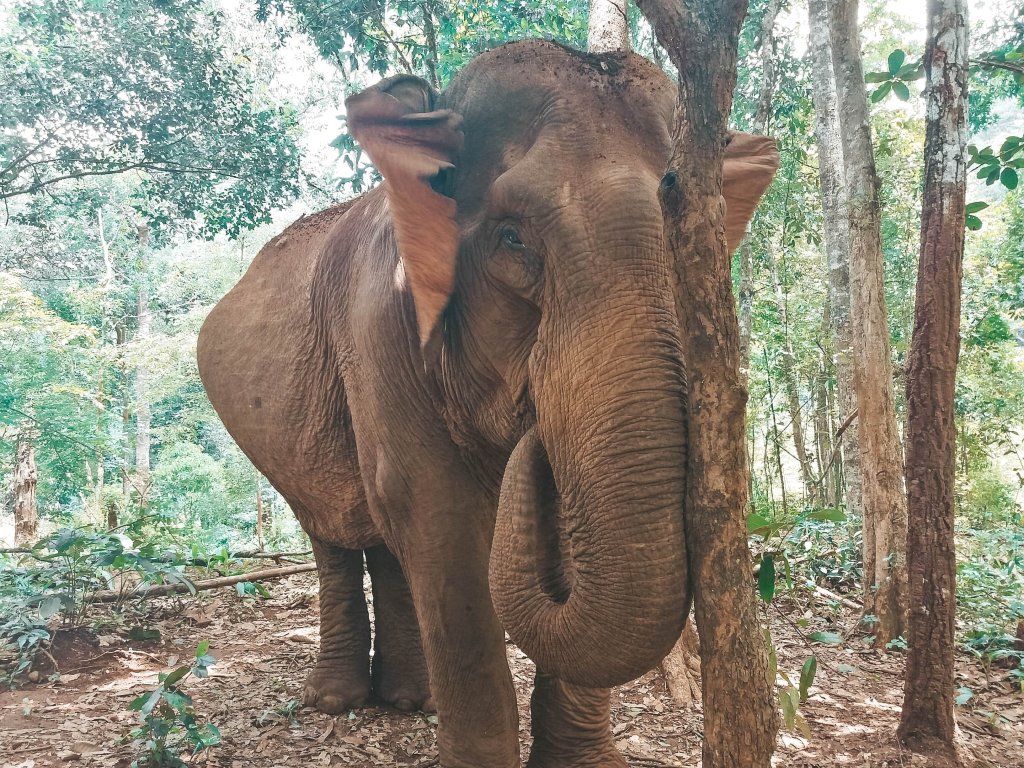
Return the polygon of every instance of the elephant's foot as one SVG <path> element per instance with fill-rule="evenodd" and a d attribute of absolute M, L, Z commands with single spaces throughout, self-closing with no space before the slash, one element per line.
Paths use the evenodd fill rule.
<path fill-rule="evenodd" d="M 376 701 L 396 708 L 401 711 L 413 711 L 436 712 L 430 689 L 421 650 L 417 647 L 414 659 L 397 658 L 393 655 L 383 658 L 375 654 L 373 666 L 373 697 Z"/>
<path fill-rule="evenodd" d="M 367 665 L 348 665 L 319 663 L 310 673 L 304 686 L 303 697 L 304 705 L 315 708 L 322 712 L 333 715 L 364 706 L 370 695 L 370 677 Z"/>
<path fill-rule="evenodd" d="M 372 668 L 372 687 L 374 700 L 404 711 L 435 711 L 428 680 L 428 674 L 414 606 L 407 582 L 398 561 L 386 547 L 380 546 L 366 550 L 366 559 L 373 586 L 376 637 Z"/>
<path fill-rule="evenodd" d="M 526 768 L 626 768 L 627 762 L 614 745 L 610 723 L 610 693 L 608 689 L 592 689 L 565 683 L 538 670 L 531 702 L 533 746 Z"/>
<path fill-rule="evenodd" d="M 628 764 L 625 758 L 614 746 L 610 744 L 603 748 L 594 749 L 583 747 L 578 751 L 568 751 L 552 750 L 541 744 L 535 744 L 532 750 L 526 768 L 627 768 Z"/>

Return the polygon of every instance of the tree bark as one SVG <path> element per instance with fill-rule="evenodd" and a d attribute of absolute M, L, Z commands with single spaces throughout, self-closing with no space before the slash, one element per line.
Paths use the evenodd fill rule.
<path fill-rule="evenodd" d="M 812 80 L 812 93 L 815 111 L 821 198 L 824 220 L 823 230 L 826 248 L 828 272 L 828 300 L 834 338 L 838 419 L 844 418 L 856 409 L 856 398 L 853 385 L 852 330 L 850 303 L 850 259 L 843 151 L 839 131 L 836 86 L 831 50 L 830 29 L 826 0 L 810 0 L 810 41 L 808 53 Z M 857 522 L 862 519 L 861 475 L 857 424 L 853 423 L 847 430 L 845 440 L 840 442 L 841 461 L 837 466 L 837 474 L 842 476 L 846 510 L 849 517 Z"/>
<path fill-rule="evenodd" d="M 256 535 L 257 545 L 260 550 L 264 549 L 264 506 L 262 494 L 262 486 L 259 473 L 257 473 L 255 481 L 256 522 Z"/>
<path fill-rule="evenodd" d="M 745 381 L 749 381 L 749 371 L 751 356 L 751 344 L 754 290 L 753 277 L 752 248 L 747 237 L 740 246 L 740 274 L 738 304 L 739 345 L 740 369 Z"/>
<path fill-rule="evenodd" d="M 906 563 L 907 513 L 903 481 L 903 458 L 895 412 L 890 340 L 885 302 L 877 176 L 874 159 L 857 24 L 857 0 L 835 0 L 830 4 L 832 55 L 837 85 L 838 120 L 842 142 L 848 203 L 852 321 L 853 325 L 854 385 L 859 415 L 858 435 L 863 483 L 864 615 L 874 617 L 873 628 L 877 648 L 905 633 L 908 598 Z"/>
<path fill-rule="evenodd" d="M 819 499 L 823 505 L 831 507 L 838 505 L 840 496 L 839 492 L 838 469 L 835 465 L 826 466 L 833 451 L 833 399 L 829 386 L 832 370 L 828 336 L 831 325 L 830 308 L 827 299 L 823 307 L 823 315 L 819 335 L 819 366 L 813 380 L 814 408 L 814 423 Z"/>
<path fill-rule="evenodd" d="M 669 692 L 675 703 L 681 707 L 688 708 L 699 704 L 701 700 L 700 685 L 700 671 L 699 642 L 693 622 L 688 622 L 676 644 L 660 665 Z"/>
<path fill-rule="evenodd" d="M 781 0 L 770 0 L 761 23 L 762 86 L 754 121 L 755 129 L 767 133 L 776 81 L 774 26 L 781 6 Z M 748 234 L 740 248 L 739 318 L 740 340 L 740 369 L 746 381 L 749 369 L 754 295 L 752 252 Z"/>
<path fill-rule="evenodd" d="M 921 243 L 915 302 L 915 321 L 908 363 L 907 486 L 909 529 L 907 554 L 910 596 L 907 668 L 899 737 L 912 750 L 956 760 L 954 704 L 955 580 L 956 575 L 954 486 L 956 458 L 954 404 L 956 371 L 959 353 L 960 311 L 965 218 L 968 56 L 967 8 L 965 0 L 929 0 L 925 63 L 927 103 Z"/>
<path fill-rule="evenodd" d="M 746 9 L 746 0 L 639 0 L 639 5 L 679 72 L 679 99 L 673 131 L 673 151 L 661 189 L 667 244 L 677 270 L 677 302 L 689 389 L 688 488 L 685 514 L 687 543 L 700 644 L 704 713 L 703 767 L 708 768 L 768 768 L 779 724 L 772 683 L 767 674 L 767 655 L 749 578 L 750 557 L 746 534 L 748 472 L 745 439 L 746 388 L 739 369 L 739 331 L 724 230 L 722 179 L 726 126 L 735 85 L 738 35 Z"/>
<path fill-rule="evenodd" d="M 587 47 L 590 53 L 602 53 L 631 50 L 627 0 L 590 0 Z"/>
<path fill-rule="evenodd" d="M 151 412 L 149 398 L 149 371 L 144 362 L 140 361 L 136 363 L 135 376 L 135 482 L 139 495 L 140 511 L 145 509 L 150 480 Z M 149 225 L 143 222 L 136 225 L 141 267 L 136 300 L 137 314 L 137 327 L 135 337 L 136 357 L 140 358 L 145 353 L 151 333 L 151 325 L 152 313 L 149 304 L 146 269 L 148 261 L 147 255 L 150 239 Z"/>
<path fill-rule="evenodd" d="M 35 446 L 31 436 L 23 434 L 16 439 L 16 458 L 13 482 L 14 510 L 14 539 L 15 547 L 30 547 L 38 537 L 38 513 L 36 493 L 38 474 L 35 456 Z"/>
<path fill-rule="evenodd" d="M 440 85 L 437 72 L 438 54 L 436 32 L 433 15 L 433 3 L 423 1 L 420 5 L 427 48 L 426 64 L 430 83 L 434 88 L 439 89 Z"/>
<path fill-rule="evenodd" d="M 796 361 L 789 330 L 789 324 L 787 300 L 782 284 L 774 254 L 769 246 L 766 252 L 783 336 L 783 341 L 780 353 L 780 365 L 790 419 L 792 437 L 804 490 L 804 496 L 813 505 L 816 499 L 814 477 L 807 451 Z"/>

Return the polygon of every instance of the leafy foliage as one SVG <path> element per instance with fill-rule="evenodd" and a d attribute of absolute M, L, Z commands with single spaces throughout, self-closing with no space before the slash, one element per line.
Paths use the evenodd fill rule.
<path fill-rule="evenodd" d="M 0 39 L 0 91 L 6 94 L 0 126 L 0 198 L 5 200 L 43 190 L 65 180 L 138 171 L 146 173 L 132 204 L 156 226 L 194 226 L 207 235 L 222 231 L 233 234 L 269 220 L 269 211 L 296 195 L 299 153 L 295 140 L 295 115 L 287 105 L 273 105 L 259 98 L 243 60 L 221 47 L 221 17 L 200 0 L 130 0 L 112 3 L 83 0 L 27 0 L 16 7 L 11 28 Z"/>
<path fill-rule="evenodd" d="M 214 657 L 208 654 L 209 643 L 203 640 L 196 649 L 194 661 L 191 666 L 180 666 L 171 672 L 159 674 L 159 684 L 154 690 L 145 692 L 130 703 L 128 708 L 139 713 L 141 724 L 132 730 L 125 739 L 141 750 L 139 757 L 131 763 L 132 768 L 161 767 L 177 768 L 188 764 L 180 757 L 182 748 L 191 748 L 192 756 L 221 743 L 220 731 L 214 723 L 200 724 L 192 700 L 180 687 L 190 677 L 203 678 L 208 676 L 208 670 L 215 662 Z"/>

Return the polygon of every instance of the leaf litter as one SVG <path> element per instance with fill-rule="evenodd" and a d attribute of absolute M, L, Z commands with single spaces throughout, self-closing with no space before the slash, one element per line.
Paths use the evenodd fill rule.
<path fill-rule="evenodd" d="M 219 726 L 223 744 L 186 759 L 187 764 L 212 768 L 280 768 L 326 766 L 433 768 L 439 764 L 435 744 L 436 716 L 370 707 L 334 717 L 300 706 L 304 678 L 315 660 L 319 640 L 315 574 L 297 574 L 272 584 L 270 599 L 238 595 L 234 590 L 219 590 L 188 599 L 155 598 L 151 601 L 148 640 L 136 640 L 105 625 L 102 634 L 87 636 L 80 631 L 54 643 L 51 653 L 60 668 L 59 676 L 43 663 L 39 683 L 22 680 L 18 689 L 0 692 L 0 768 L 35 768 L 73 766 L 128 768 L 134 756 L 131 746 L 117 743 L 138 721 L 126 705 L 206 639 L 216 660 L 207 679 L 189 681 L 187 689 L 203 719 Z M 875 652 L 853 639 L 836 646 L 812 645 L 819 666 L 806 702 L 799 707 L 812 736 L 781 731 L 773 765 L 800 768 L 835 766 L 890 768 L 923 765 L 917 757 L 901 751 L 893 738 L 899 718 L 904 660 L 903 654 Z M 674 702 L 657 670 L 612 693 L 612 734 L 631 766 L 693 768 L 701 765 L 701 705 L 683 709 Z M 982 664 L 965 654 L 958 655 L 957 686 L 972 693 L 956 710 L 966 764 L 983 768 L 1024 768 L 1024 697 L 1010 670 Z M 506 647 L 519 702 L 521 743 L 524 756 L 529 754 L 529 697 L 535 668 L 520 650 L 510 643 Z M 797 675 L 811 651 L 790 623 L 773 615 L 772 628 L 781 668 Z M 840 615 L 833 625 L 857 626 L 857 615 Z"/>

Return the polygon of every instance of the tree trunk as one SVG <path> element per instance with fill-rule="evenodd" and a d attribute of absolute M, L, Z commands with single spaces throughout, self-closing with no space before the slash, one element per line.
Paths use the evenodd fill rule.
<path fill-rule="evenodd" d="M 123 506 L 126 510 L 130 503 L 132 486 L 130 472 L 135 457 L 130 436 L 132 432 L 130 398 L 130 383 L 127 379 L 126 360 L 127 331 L 123 322 L 115 319 L 114 326 L 118 365 L 120 370 L 121 406 L 121 438 L 122 464 L 120 468 L 123 500 Z"/>
<path fill-rule="evenodd" d="M 960 314 L 965 215 L 968 55 L 966 0 L 929 0 L 925 61 L 927 106 L 921 244 L 915 303 L 915 321 L 908 363 L 907 485 L 909 528 L 907 555 L 910 597 L 907 668 L 899 737 L 910 749 L 955 760 L 954 677 L 955 591 L 956 564 L 954 534 L 955 427 L 954 398 L 959 346 Z"/>
<path fill-rule="evenodd" d="M 807 452 L 796 362 L 789 331 L 787 298 L 783 289 L 774 253 L 770 247 L 766 251 L 783 337 L 783 342 L 780 352 L 780 365 L 790 419 L 792 435 L 804 490 L 804 496 L 813 505 L 816 499 L 815 492 L 815 481 Z"/>
<path fill-rule="evenodd" d="M 781 0 L 770 0 L 761 23 L 762 86 L 754 121 L 755 129 L 767 133 L 776 81 L 774 26 L 781 6 Z M 747 236 L 741 246 L 740 254 L 739 315 L 740 351 L 740 369 L 746 381 L 749 372 L 754 290 L 753 279 L 752 249 Z"/>
<path fill-rule="evenodd" d="M 869 481 L 863 484 L 864 614 L 873 617 L 876 648 L 905 633 L 908 601 L 906 563 L 907 513 L 903 482 L 903 459 L 895 412 L 890 341 L 886 311 L 877 182 L 857 23 L 857 0 L 835 0 L 830 4 L 832 55 L 837 87 L 839 124 L 842 141 L 848 203 L 852 321 L 853 325 L 854 383 L 859 416 L 859 441 L 862 475 Z"/>
<path fill-rule="evenodd" d="M 754 291 L 753 276 L 752 251 L 749 238 L 745 238 L 740 248 L 740 274 L 738 302 L 739 306 L 738 314 L 740 369 L 745 381 L 749 381 L 749 371 L 751 356 L 751 341 Z"/>
<path fill-rule="evenodd" d="M 838 468 L 835 464 L 827 466 L 833 451 L 832 439 L 833 425 L 833 404 L 829 384 L 832 371 L 830 362 L 828 333 L 831 327 L 830 307 L 827 299 L 824 303 L 822 321 L 819 330 L 819 365 L 812 384 L 814 399 L 814 421 L 816 456 L 819 477 L 817 487 L 820 501 L 824 506 L 833 507 L 839 503 Z"/>
<path fill-rule="evenodd" d="M 668 690 L 675 703 L 681 707 L 690 708 L 701 702 L 699 642 L 693 621 L 688 622 L 676 644 L 661 664 L 661 671 L 665 679 Z"/>
<path fill-rule="evenodd" d="M 260 550 L 264 549 L 264 505 L 262 495 L 262 487 L 259 474 L 257 473 L 255 487 L 256 515 L 256 533 L 257 545 Z"/>
<path fill-rule="evenodd" d="M 750 557 L 746 534 L 748 472 L 745 439 L 746 388 L 739 370 L 739 330 L 730 272 L 730 259 L 723 233 L 722 174 L 726 126 L 735 85 L 738 35 L 746 9 L 746 0 L 689 0 L 681 5 L 673 0 L 639 0 L 639 4 L 679 72 L 679 103 L 673 128 L 673 152 L 661 189 L 667 243 L 678 280 L 677 303 L 689 383 L 689 476 L 685 522 L 700 646 L 704 712 L 703 764 L 705 768 L 768 768 L 779 723 L 773 684 L 767 673 L 767 655 L 749 578 Z"/>
<path fill-rule="evenodd" d="M 421 2 L 420 9 L 422 16 L 424 33 L 427 45 L 427 53 L 426 62 L 429 79 L 432 86 L 437 89 L 441 89 L 437 72 L 438 54 L 435 23 L 433 16 L 433 4 L 429 2 Z"/>
<path fill-rule="evenodd" d="M 828 301 L 834 336 L 838 415 L 839 420 L 843 420 L 857 408 L 853 382 L 852 329 L 850 306 L 850 259 L 843 151 L 839 131 L 836 86 L 831 50 L 830 29 L 826 0 L 810 0 L 810 32 L 809 59 L 812 81 L 812 92 L 816 118 L 816 132 L 819 160 L 819 172 L 828 272 Z M 854 422 L 847 428 L 845 440 L 840 441 L 841 463 L 837 465 L 836 475 L 842 476 L 846 509 L 850 518 L 859 521 L 862 515 L 861 480 L 858 434 L 858 425 Z"/>
<path fill-rule="evenodd" d="M 627 0 L 590 0 L 587 48 L 590 53 L 603 53 L 617 51 L 627 51 L 631 50 Z"/>
<path fill-rule="evenodd" d="M 140 511 L 145 509 L 150 481 L 150 447 L 151 413 L 149 398 L 149 372 L 145 363 L 140 361 L 136 363 L 135 376 L 135 483 L 139 496 Z M 150 236 L 148 224 L 140 223 L 136 225 L 137 240 L 140 251 L 140 272 L 136 303 L 137 311 L 137 328 L 135 336 L 135 346 L 137 359 L 145 354 L 151 333 L 151 322 L 152 314 L 149 304 L 146 269 Z"/>
<path fill-rule="evenodd" d="M 38 514 L 36 494 L 38 474 L 35 456 L 35 446 L 31 436 L 22 434 L 18 438 L 16 444 L 16 460 L 13 481 L 14 511 L 14 547 L 31 547 L 38 537 Z"/>

